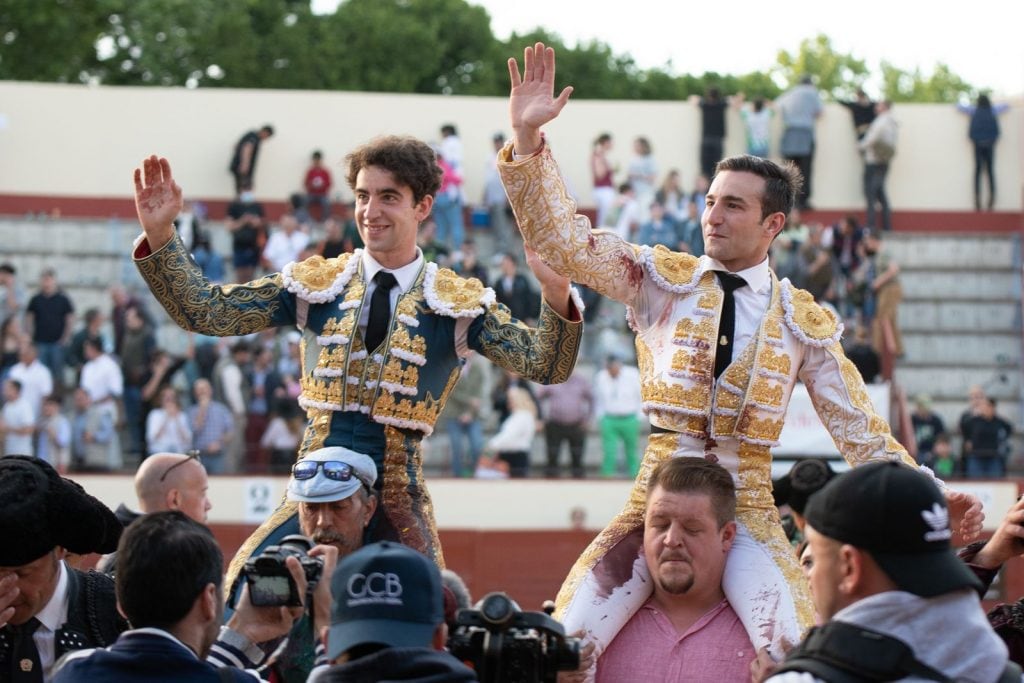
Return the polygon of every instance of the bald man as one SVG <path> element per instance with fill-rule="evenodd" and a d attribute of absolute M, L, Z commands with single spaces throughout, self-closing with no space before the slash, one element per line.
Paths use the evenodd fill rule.
<path fill-rule="evenodd" d="M 178 510 L 197 522 L 205 524 L 212 505 L 208 497 L 208 479 L 206 470 L 197 456 L 166 452 L 154 454 L 143 460 L 135 475 L 135 487 L 140 513 L 133 512 L 122 503 L 115 513 L 125 527 L 141 515 L 170 510 Z M 115 570 L 116 552 L 104 556 L 97 565 L 99 570 L 112 575 Z"/>

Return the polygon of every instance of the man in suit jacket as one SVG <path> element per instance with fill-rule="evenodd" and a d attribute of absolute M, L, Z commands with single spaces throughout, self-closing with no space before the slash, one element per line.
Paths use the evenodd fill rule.
<path fill-rule="evenodd" d="M 59 661 L 54 683 L 152 681 L 252 681 L 261 679 L 253 667 L 266 658 L 258 644 L 286 634 L 303 608 L 251 606 L 246 588 L 242 593 L 237 610 L 223 628 L 222 553 L 210 530 L 177 510 L 148 514 L 133 522 L 125 532 L 118 547 L 117 601 L 135 629 L 123 633 L 108 649 L 82 650 Z M 285 561 L 301 597 L 306 595 L 306 576 L 294 556 Z M 326 577 L 333 572 L 337 550 L 317 545 L 309 554 L 323 558 Z M 316 600 L 330 601 L 327 580 L 313 592 Z"/>

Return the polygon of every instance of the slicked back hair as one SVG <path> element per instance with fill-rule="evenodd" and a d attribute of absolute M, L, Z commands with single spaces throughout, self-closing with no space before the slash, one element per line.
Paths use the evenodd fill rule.
<path fill-rule="evenodd" d="M 762 212 L 762 220 L 771 214 L 781 212 L 788 217 L 798 193 L 804 182 L 799 170 L 791 161 L 780 165 L 770 160 L 745 154 L 724 158 L 716 164 L 714 176 L 723 171 L 734 171 L 751 173 L 765 179 L 765 188 L 761 198 Z"/>
<path fill-rule="evenodd" d="M 696 494 L 704 494 L 710 496 L 713 510 L 720 528 L 730 521 L 736 520 L 736 499 L 735 486 L 731 475 L 724 467 L 700 457 L 671 457 L 656 466 L 648 481 L 647 496 L 649 502 L 653 491 L 658 487 L 669 493 Z"/>

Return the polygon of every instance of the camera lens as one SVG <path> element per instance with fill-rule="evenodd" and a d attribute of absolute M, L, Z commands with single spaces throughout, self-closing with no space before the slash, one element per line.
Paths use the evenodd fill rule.
<path fill-rule="evenodd" d="M 499 624 L 506 621 L 513 614 L 513 608 L 511 600 L 505 595 L 498 593 L 494 593 L 485 597 L 481 606 L 481 613 L 485 620 L 495 624 Z"/>

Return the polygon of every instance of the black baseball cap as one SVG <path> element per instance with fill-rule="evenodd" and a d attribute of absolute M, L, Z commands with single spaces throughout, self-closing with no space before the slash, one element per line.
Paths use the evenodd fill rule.
<path fill-rule="evenodd" d="M 823 488 L 811 496 L 805 510 L 806 521 L 816 531 L 825 536 L 868 552 L 899 589 L 923 597 L 933 597 L 967 587 L 981 591 L 981 583 L 952 550 L 948 509 L 942 492 L 928 476 L 897 461 L 865 464 L 834 478 Z"/>

